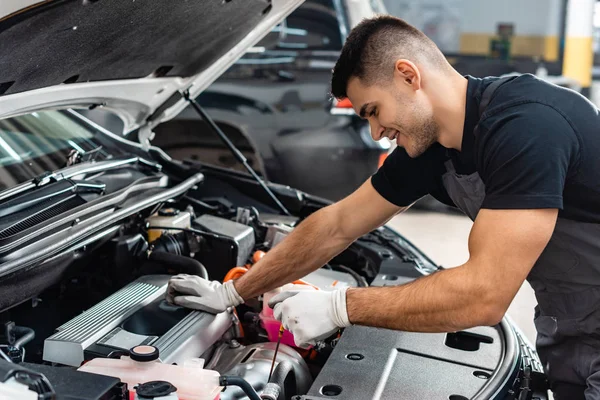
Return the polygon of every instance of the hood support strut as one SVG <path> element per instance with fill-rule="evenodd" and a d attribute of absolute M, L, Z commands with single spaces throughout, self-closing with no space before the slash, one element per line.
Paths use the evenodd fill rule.
<path fill-rule="evenodd" d="M 189 91 L 184 91 L 183 96 L 185 99 L 193 108 L 197 113 L 210 127 L 219 137 L 222 141 L 229 149 L 234 156 L 246 169 L 250 174 L 259 184 L 282 212 L 286 215 L 291 215 L 287 209 L 252 168 L 243 154 L 217 125 L 196 100 L 190 97 Z"/>

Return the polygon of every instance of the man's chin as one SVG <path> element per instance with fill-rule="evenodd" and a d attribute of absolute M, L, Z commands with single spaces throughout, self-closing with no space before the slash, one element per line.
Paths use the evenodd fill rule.
<path fill-rule="evenodd" d="M 433 141 L 427 142 L 423 142 L 408 140 L 406 145 L 401 145 L 405 150 L 409 157 L 413 158 L 417 158 L 423 154 L 437 142 Z"/>
<path fill-rule="evenodd" d="M 415 149 L 413 149 L 409 147 L 405 147 L 403 146 L 404 149 L 410 158 L 416 158 L 420 155 L 423 153 L 416 152 Z"/>

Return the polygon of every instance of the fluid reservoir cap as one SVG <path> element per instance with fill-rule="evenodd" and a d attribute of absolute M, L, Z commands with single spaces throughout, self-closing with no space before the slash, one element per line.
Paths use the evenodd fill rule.
<path fill-rule="evenodd" d="M 158 213 L 159 216 L 175 216 L 179 214 L 181 212 L 177 209 L 173 208 L 165 208 L 158 211 Z"/>
<path fill-rule="evenodd" d="M 148 362 L 157 360 L 159 357 L 159 351 L 157 347 L 146 345 L 142 345 L 134 347 L 130 350 L 130 358 L 135 361 L 142 362 Z"/>
<path fill-rule="evenodd" d="M 152 381 L 145 383 L 141 384 L 136 387 L 136 392 L 139 397 L 145 399 L 151 399 L 163 397 L 168 395 L 177 391 L 177 388 L 170 383 L 165 381 Z"/>

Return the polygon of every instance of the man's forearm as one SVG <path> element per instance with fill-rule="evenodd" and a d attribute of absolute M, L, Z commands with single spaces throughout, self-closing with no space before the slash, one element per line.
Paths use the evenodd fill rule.
<path fill-rule="evenodd" d="M 350 322 L 354 324 L 379 327 L 398 330 L 425 332 L 450 332 L 482 325 L 494 325 L 503 314 L 494 300 L 490 298 L 490 292 L 468 266 L 464 266 L 442 271 L 401 286 L 395 287 L 350 289 L 347 293 L 347 306 Z"/>
<path fill-rule="evenodd" d="M 235 287 L 241 297 L 245 299 L 254 297 L 298 279 L 319 268 L 344 249 L 352 242 L 353 238 L 346 238 L 338 234 L 336 227 L 337 221 L 330 214 L 331 210 L 325 208 L 315 213 L 304 221 L 284 240 L 280 244 L 270 251 L 248 272 L 235 283 Z"/>

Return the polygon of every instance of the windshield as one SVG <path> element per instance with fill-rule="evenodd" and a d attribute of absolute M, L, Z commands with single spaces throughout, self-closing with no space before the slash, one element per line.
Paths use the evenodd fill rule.
<path fill-rule="evenodd" d="M 92 159 L 98 160 L 105 159 L 114 153 L 101 144 L 98 138 L 99 133 L 91 127 L 79 122 L 67 113 L 63 111 L 43 111 L 0 120 L 0 191 L 36 177 L 47 171 L 54 171 L 66 166 L 69 155 L 78 152 L 83 160 Z"/>

